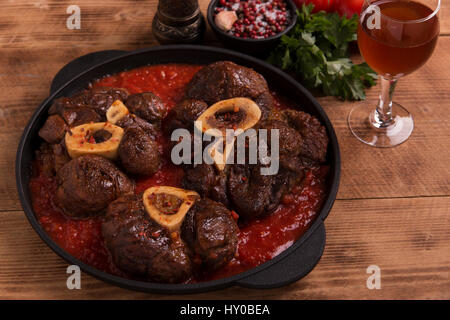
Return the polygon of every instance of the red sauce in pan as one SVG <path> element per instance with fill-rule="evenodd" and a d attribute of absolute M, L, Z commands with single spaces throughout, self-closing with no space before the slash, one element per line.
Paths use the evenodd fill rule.
<path fill-rule="evenodd" d="M 289 247 L 304 233 L 320 210 L 326 195 L 326 179 L 329 167 L 323 166 L 309 171 L 301 185 L 295 187 L 291 194 L 286 196 L 277 210 L 269 216 L 253 221 L 247 225 L 240 225 L 238 250 L 235 258 L 225 267 L 215 272 L 190 280 L 191 282 L 204 281 L 226 277 L 242 272 L 268 261 Z M 45 176 L 42 170 L 42 164 L 36 159 L 33 168 L 33 175 L 30 181 L 33 208 L 39 221 L 44 229 L 59 246 L 78 259 L 100 270 L 127 278 L 112 262 L 101 235 L 101 217 L 84 220 L 74 220 L 64 216 L 55 201 L 56 183 L 54 178 Z M 186 84 L 202 66 L 170 64 L 145 67 L 121 73 L 98 80 L 93 86 L 106 86 L 127 88 L 131 93 L 150 91 L 158 95 L 171 108 L 183 97 Z M 170 153 L 167 137 L 159 136 L 158 142 L 163 153 L 163 163 L 160 171 L 150 177 L 139 178 L 137 182 L 136 193 L 140 193 L 149 187 L 159 185 L 180 186 L 183 175 L 182 169 L 170 163 Z M 288 108 L 289 104 L 274 93 L 278 109 Z"/>

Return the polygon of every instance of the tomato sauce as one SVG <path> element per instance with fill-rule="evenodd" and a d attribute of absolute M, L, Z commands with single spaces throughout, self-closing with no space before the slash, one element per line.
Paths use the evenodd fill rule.
<path fill-rule="evenodd" d="M 251 222 L 246 225 L 240 224 L 238 248 L 235 258 L 226 266 L 214 272 L 199 276 L 190 282 L 206 281 L 234 275 L 259 265 L 271 259 L 289 247 L 305 232 L 320 210 L 326 195 L 328 166 L 321 166 L 308 171 L 301 185 L 294 187 L 291 194 L 285 196 L 277 210 L 268 216 Z M 98 217 L 82 220 L 76 220 L 66 217 L 58 207 L 55 196 L 57 185 L 55 177 L 49 177 L 44 174 L 41 159 L 37 158 L 33 165 L 33 174 L 29 185 L 31 193 L 33 208 L 40 223 L 49 236 L 63 249 L 76 258 L 102 271 L 124 277 L 130 277 L 115 267 L 105 246 L 101 231 L 102 218 Z M 105 86 L 126 88 L 131 93 L 151 91 L 160 97 L 170 109 L 183 98 L 186 84 L 202 66 L 192 65 L 167 64 L 139 68 L 103 78 L 95 82 L 92 86 Z M 180 187 L 184 172 L 181 168 L 172 164 L 170 160 L 170 151 L 168 138 L 161 135 L 157 138 L 163 157 L 161 169 L 153 176 L 138 178 L 136 182 L 136 193 L 140 193 L 151 186 L 164 185 Z M 274 92 L 277 110 L 290 107 L 289 103 Z"/>

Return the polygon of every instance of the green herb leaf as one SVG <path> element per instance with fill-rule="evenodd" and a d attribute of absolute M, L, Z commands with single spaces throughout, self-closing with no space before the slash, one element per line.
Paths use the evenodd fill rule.
<path fill-rule="evenodd" d="M 350 60 L 348 49 L 349 43 L 356 40 L 356 33 L 358 22 L 358 16 L 356 15 L 349 19 L 340 16 L 336 13 L 327 13 L 323 11 L 313 14 L 313 4 L 303 6 L 298 12 L 298 20 L 296 25 L 290 33 L 282 37 L 280 43 L 271 53 L 268 59 L 269 62 L 287 71 L 296 73 L 307 88 L 318 88 L 325 94 L 339 97 L 344 100 L 365 100 L 365 89 L 376 84 L 377 74 L 365 63 L 356 65 Z"/>

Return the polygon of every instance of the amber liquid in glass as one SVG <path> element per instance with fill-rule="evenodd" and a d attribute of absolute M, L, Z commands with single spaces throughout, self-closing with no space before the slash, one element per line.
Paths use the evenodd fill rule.
<path fill-rule="evenodd" d="M 398 77 L 411 73 L 423 65 L 430 57 L 436 45 L 439 34 L 439 21 L 436 15 L 426 21 L 420 22 L 414 20 L 427 18 L 434 11 L 423 4 L 413 1 L 377 1 L 372 3 L 380 8 L 381 14 L 381 24 L 379 29 L 369 29 L 367 22 L 371 15 L 370 13 L 365 16 L 361 14 L 362 19 L 358 27 L 358 44 L 363 57 L 370 66 L 381 75 L 388 77 Z"/>

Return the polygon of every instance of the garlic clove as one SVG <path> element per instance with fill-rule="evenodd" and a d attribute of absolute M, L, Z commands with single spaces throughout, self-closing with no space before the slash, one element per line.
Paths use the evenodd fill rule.
<path fill-rule="evenodd" d="M 124 134 L 124 130 L 123 129 L 108 122 L 101 122 L 99 123 L 90 123 L 77 126 L 70 129 L 65 136 L 65 142 L 68 154 L 72 158 L 76 158 L 83 155 L 96 155 L 104 157 L 108 159 L 113 160 L 117 158 L 118 148 L 121 140 Z M 98 132 L 107 132 L 108 137 L 105 141 L 97 142 L 94 137 Z"/>
<path fill-rule="evenodd" d="M 215 23 L 218 28 L 224 31 L 230 31 L 233 25 L 238 19 L 237 15 L 235 11 L 221 11 L 216 15 L 215 19 Z"/>
<path fill-rule="evenodd" d="M 200 197 L 197 192 L 168 186 L 157 186 L 146 189 L 143 194 L 143 201 L 145 209 L 147 213 L 153 221 L 166 228 L 170 231 L 175 231 L 179 230 L 188 211 Z"/>

